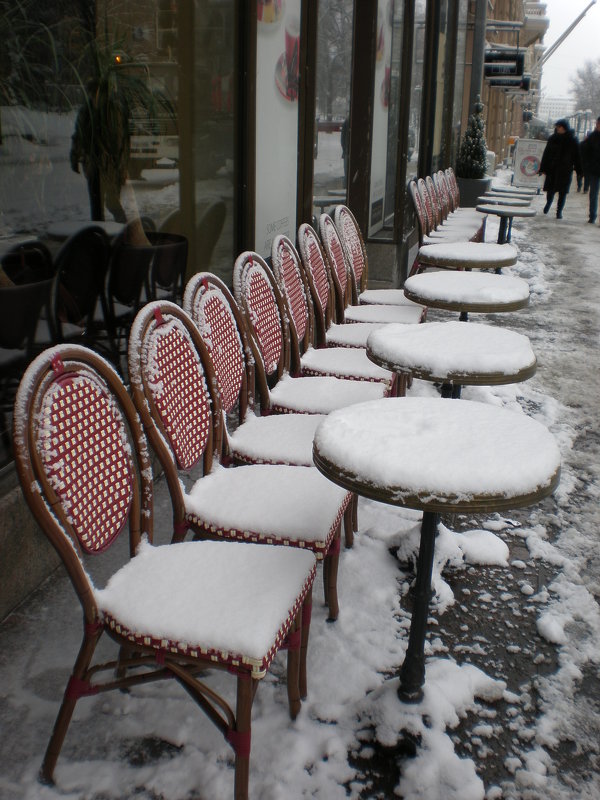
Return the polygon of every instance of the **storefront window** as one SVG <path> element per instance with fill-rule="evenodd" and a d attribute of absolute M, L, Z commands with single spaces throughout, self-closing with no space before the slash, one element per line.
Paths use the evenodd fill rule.
<path fill-rule="evenodd" d="M 370 191 L 369 236 L 379 235 L 379 238 L 393 238 L 393 218 L 395 210 L 397 154 L 398 150 L 398 123 L 401 104 L 400 90 L 402 43 L 402 4 L 393 0 L 378 3 L 376 63 L 373 102 L 373 114 Z"/>
<path fill-rule="evenodd" d="M 301 0 L 258 0 L 257 4 L 256 95 L 256 194 L 255 247 L 265 257 L 270 256 L 272 240 L 278 235 L 286 235 L 295 241 L 298 159 L 298 126 Z"/>
<path fill-rule="evenodd" d="M 346 193 L 349 146 L 349 124 L 351 85 L 353 0 L 318 0 L 318 20 L 316 76 L 316 114 L 314 156 L 313 189 L 316 200 L 323 199 L 323 204 L 315 205 L 313 210 L 316 215 L 324 208 L 329 192 L 337 193 L 338 200 L 332 195 L 336 203 Z"/>
<path fill-rule="evenodd" d="M 426 0 L 416 0 L 415 7 L 415 25 L 413 47 L 413 59 L 411 75 L 411 83 L 409 113 L 410 122 L 409 143 L 409 159 L 407 169 L 407 179 L 417 177 L 420 137 L 421 104 L 422 100 L 424 65 L 426 6 Z"/>
<path fill-rule="evenodd" d="M 104 226 L 110 241 L 109 255 L 125 235 L 130 246 L 152 247 L 169 235 L 172 241 L 188 240 L 187 276 L 203 268 L 215 271 L 230 283 L 233 262 L 234 154 L 234 0 L 198 0 L 190 6 L 173 0 L 141 0 L 131 5 L 114 0 L 83 3 L 73 0 L 57 3 L 0 0 L 0 279 L 0 302 L 10 303 L 10 289 L 39 279 L 22 244 L 34 240 L 51 259 L 49 269 L 55 269 L 60 252 L 72 235 L 93 222 Z M 10 459 L 9 428 L 14 391 L 28 358 L 58 340 L 49 304 L 41 308 L 35 342 L 0 342 L 0 386 L 2 409 L 0 421 L 0 466 Z M 56 313 L 89 332 L 88 317 L 79 319 L 72 303 Z M 139 298 L 142 303 L 149 297 L 147 281 Z M 85 343 L 95 348 L 96 340 L 85 338 Z"/>

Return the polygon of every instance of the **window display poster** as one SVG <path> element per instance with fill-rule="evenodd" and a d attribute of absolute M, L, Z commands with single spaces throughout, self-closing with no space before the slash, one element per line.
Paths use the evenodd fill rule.
<path fill-rule="evenodd" d="M 392 35 L 391 16 L 384 3 L 380 1 L 378 11 L 375 77 L 373 111 L 370 188 L 369 221 L 368 231 L 371 236 L 383 227 L 385 186 L 386 182 L 388 122 L 390 99 L 391 71 L 391 41 Z"/>
<path fill-rule="evenodd" d="M 265 257 L 270 256 L 272 240 L 279 234 L 287 235 L 295 242 L 297 183 L 299 62 L 301 0 L 257 0 L 256 152 L 255 249 Z"/>
<path fill-rule="evenodd" d="M 539 173 L 539 169 L 546 142 L 542 140 L 526 139 L 518 139 L 515 145 L 513 165 L 513 185 L 534 188 L 539 188 L 542 184 L 543 180 Z"/>

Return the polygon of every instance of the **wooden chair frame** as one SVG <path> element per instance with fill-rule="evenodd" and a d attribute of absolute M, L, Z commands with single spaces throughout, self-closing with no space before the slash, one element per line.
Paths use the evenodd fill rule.
<path fill-rule="evenodd" d="M 86 348 L 75 345 L 62 345 L 44 352 L 31 364 L 21 383 L 16 402 L 14 432 L 16 466 L 25 498 L 36 520 L 63 562 L 83 610 L 83 637 L 44 758 L 40 774 L 41 781 L 52 783 L 55 766 L 76 704 L 80 698 L 112 690 L 122 690 L 153 681 L 173 678 L 181 684 L 235 750 L 235 800 L 247 800 L 252 705 L 258 682 L 265 674 L 265 668 L 234 660 L 236 655 L 193 648 L 171 642 L 165 646 L 164 634 L 154 639 L 127 631 L 104 614 L 97 604 L 96 595 L 82 561 L 83 550 L 101 552 L 120 536 L 121 528 L 101 531 L 108 541 L 86 541 L 71 516 L 72 504 L 59 493 L 63 490 L 48 475 L 42 459 L 38 430 L 52 431 L 52 420 L 44 427 L 44 419 L 48 419 L 48 392 L 66 385 L 93 385 L 110 416 L 118 417 L 117 450 L 120 444 L 129 465 L 130 507 L 125 513 L 129 521 L 129 551 L 132 558 L 145 538 L 151 544 L 153 531 L 153 475 L 145 436 L 136 410 L 119 376 L 101 357 Z M 291 716 L 295 716 L 300 708 L 299 683 L 301 608 L 310 597 L 314 572 L 314 563 L 295 606 L 281 631 L 289 640 L 288 669 L 288 693 Z M 236 676 L 235 710 L 200 678 L 207 668 L 224 670 Z M 92 664 L 95 649 L 104 632 L 119 645 L 119 657 L 108 662 Z M 103 681 L 97 677 L 108 670 L 114 676 Z M 126 432 L 128 445 L 122 442 Z"/>

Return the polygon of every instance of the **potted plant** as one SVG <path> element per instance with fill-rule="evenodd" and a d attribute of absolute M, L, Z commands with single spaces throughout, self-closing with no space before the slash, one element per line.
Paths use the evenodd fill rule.
<path fill-rule="evenodd" d="M 469 118 L 468 125 L 460 146 L 456 167 L 456 175 L 460 193 L 460 206 L 473 207 L 477 206 L 477 198 L 489 190 L 491 183 L 491 177 L 486 177 L 487 159 L 487 146 L 484 133 L 484 123 L 482 115 L 484 107 L 478 95 L 473 113 Z"/>

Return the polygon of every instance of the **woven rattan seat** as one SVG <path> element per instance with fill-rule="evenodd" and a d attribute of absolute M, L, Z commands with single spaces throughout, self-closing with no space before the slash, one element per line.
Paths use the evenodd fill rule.
<path fill-rule="evenodd" d="M 82 697 L 113 689 L 133 688 L 138 683 L 174 678 L 181 683 L 231 744 L 235 753 L 235 798 L 247 798 L 252 704 L 257 686 L 281 647 L 288 647 L 288 698 L 292 717 L 300 710 L 300 663 L 305 657 L 309 619 L 302 620 L 302 609 L 309 607 L 316 565 L 314 553 L 296 548 L 208 541 L 152 546 L 153 476 L 145 437 L 136 411 L 118 375 L 103 359 L 80 345 L 62 345 L 38 355 L 23 377 L 16 400 L 14 434 L 16 463 L 23 493 L 40 526 L 61 557 L 83 609 L 83 640 L 70 677 L 41 769 L 41 778 L 50 782 L 77 701 Z M 87 559 L 99 558 L 116 543 L 126 525 L 129 529 L 129 553 L 137 555 L 115 570 L 102 589 L 91 583 Z M 217 668 L 236 677 L 236 700 L 232 703 L 210 686 L 210 669 Z M 104 632 L 119 646 L 119 658 L 103 663 L 92 663 L 96 647 Z"/>
<path fill-rule="evenodd" d="M 222 451 L 222 414 L 217 382 L 210 356 L 192 319 L 175 304 L 161 302 L 149 304 L 140 310 L 132 327 L 129 354 L 129 371 L 133 396 L 158 458 L 166 474 L 174 508 L 174 539 L 181 540 L 189 527 L 200 537 L 269 544 L 283 544 L 312 551 L 324 562 L 325 592 L 332 620 L 337 617 L 337 573 L 341 522 L 353 496 L 321 477 L 314 467 L 264 464 L 225 468 L 216 463 Z"/>

